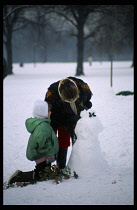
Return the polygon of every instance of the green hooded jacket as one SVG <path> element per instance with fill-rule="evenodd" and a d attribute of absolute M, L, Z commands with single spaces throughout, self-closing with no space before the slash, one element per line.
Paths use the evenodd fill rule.
<path fill-rule="evenodd" d="M 31 135 L 30 135 L 27 147 L 26 154 L 27 159 L 32 160 L 30 161 L 36 160 L 42 157 L 43 156 L 51 156 L 57 154 L 59 148 L 58 144 L 58 140 L 56 135 L 54 131 L 50 125 L 51 120 L 50 119 L 50 118 L 43 119 L 33 118 L 28 118 L 25 123 L 27 129 L 30 134 L 31 132 Z"/>

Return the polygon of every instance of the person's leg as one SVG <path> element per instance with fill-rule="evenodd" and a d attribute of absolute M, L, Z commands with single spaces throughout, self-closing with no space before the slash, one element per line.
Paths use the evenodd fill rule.
<path fill-rule="evenodd" d="M 40 178 L 39 173 L 44 171 L 44 168 L 48 166 L 51 166 L 51 164 L 46 164 L 46 161 L 43 162 L 38 164 L 37 164 L 34 170 L 33 171 L 23 172 L 19 170 L 15 171 L 13 175 L 9 178 L 8 183 L 9 184 L 10 184 L 17 182 L 31 182 L 35 181 L 34 182 L 39 180 Z"/>
<path fill-rule="evenodd" d="M 62 169 L 65 168 L 66 164 L 67 156 L 67 152 L 68 148 L 70 145 L 70 136 L 67 130 L 62 126 L 63 127 L 60 127 L 56 130 L 58 130 L 58 136 L 59 146 L 59 150 L 57 158 L 57 164 L 61 170 Z"/>
<path fill-rule="evenodd" d="M 23 172 L 19 170 L 15 171 L 13 175 L 9 178 L 8 183 L 8 184 L 12 184 L 16 182 L 31 182 L 35 181 L 35 179 L 34 175 L 35 175 L 34 171 Z"/>
<path fill-rule="evenodd" d="M 57 160 L 57 165 L 58 165 L 60 169 L 64 169 L 66 165 L 67 156 L 67 152 L 68 148 L 59 148 L 59 150 Z"/>
<path fill-rule="evenodd" d="M 39 177 L 40 173 L 43 173 L 46 166 L 47 167 L 51 167 L 51 163 L 47 164 L 45 160 L 44 162 L 42 162 L 36 165 L 35 168 L 37 169 L 34 169 L 35 173 L 35 179 L 38 180 L 40 179 L 40 175 Z"/>

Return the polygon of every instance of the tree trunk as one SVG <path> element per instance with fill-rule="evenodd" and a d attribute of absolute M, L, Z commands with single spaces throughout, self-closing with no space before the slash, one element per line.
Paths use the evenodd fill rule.
<path fill-rule="evenodd" d="M 13 74 L 12 69 L 12 32 L 9 30 L 8 32 L 6 45 L 7 59 L 7 75 L 12 74 Z"/>
<path fill-rule="evenodd" d="M 76 76 L 84 75 L 83 71 L 83 67 L 84 51 L 84 37 L 83 24 L 79 24 L 78 26 L 78 30 L 77 45 L 77 63 Z"/>
<path fill-rule="evenodd" d="M 113 84 L 113 60 L 111 58 L 111 62 L 110 75 L 110 85 L 112 88 Z"/>
<path fill-rule="evenodd" d="M 112 41 L 110 51 L 110 60 L 111 64 L 110 69 L 110 85 L 112 88 L 113 84 L 113 64 L 114 50 L 114 42 L 112 38 Z"/>
<path fill-rule="evenodd" d="M 7 75 L 7 66 L 5 58 L 3 56 L 3 80 Z"/>

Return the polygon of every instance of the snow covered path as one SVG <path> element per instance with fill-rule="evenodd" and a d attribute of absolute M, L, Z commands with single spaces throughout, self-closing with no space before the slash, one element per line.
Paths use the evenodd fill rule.
<path fill-rule="evenodd" d="M 84 62 L 85 76 L 79 77 L 87 82 L 93 92 L 92 103 L 96 114 L 103 126 L 103 131 L 98 135 L 97 139 L 98 145 L 97 150 L 100 146 L 100 153 L 110 167 L 109 169 L 95 174 L 92 172 L 90 177 L 80 177 L 77 179 L 73 178 L 66 180 L 57 185 L 51 180 L 34 185 L 30 185 L 23 188 L 11 188 L 3 191 L 3 201 L 4 205 L 134 205 L 133 160 L 133 143 L 134 109 L 133 111 L 134 96 L 117 96 L 114 94 L 124 90 L 134 91 L 133 82 L 134 75 L 133 68 L 130 68 L 131 62 L 114 62 L 114 72 L 113 87 L 110 89 L 110 63 L 106 62 L 100 63 L 94 61 L 91 67 Z M 15 170 L 19 169 L 23 171 L 33 170 L 36 163 L 26 160 L 26 148 L 29 135 L 26 130 L 25 125 L 26 118 L 31 117 L 33 104 L 36 99 L 44 99 L 45 92 L 50 84 L 58 80 L 66 77 L 75 75 L 76 63 L 47 63 L 45 64 L 37 64 L 35 68 L 33 64 L 24 64 L 23 68 L 14 63 L 14 75 L 6 77 L 4 81 L 4 137 L 3 144 L 4 154 L 3 167 L 4 181 L 7 181 L 9 177 Z M 99 161 L 95 163 L 98 169 L 102 163 L 101 155 Z M 94 151 L 94 157 L 97 161 L 99 153 Z M 89 152 L 85 151 L 85 156 L 88 157 Z M 71 146 L 68 153 L 71 154 Z M 80 168 L 79 160 L 77 160 L 79 165 Z M 91 163 L 94 162 L 92 158 Z"/>

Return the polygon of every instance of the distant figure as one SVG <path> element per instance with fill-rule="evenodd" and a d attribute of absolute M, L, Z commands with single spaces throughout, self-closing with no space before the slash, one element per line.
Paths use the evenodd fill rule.
<path fill-rule="evenodd" d="M 89 55 L 88 60 L 90 67 L 92 64 L 92 60 L 93 60 L 91 56 L 90 57 Z"/>
<path fill-rule="evenodd" d="M 21 61 L 20 66 L 21 67 L 23 67 L 23 63 Z"/>

